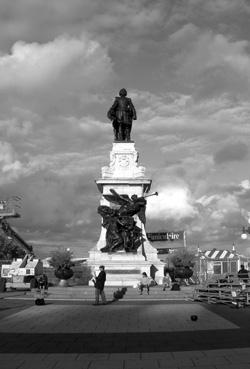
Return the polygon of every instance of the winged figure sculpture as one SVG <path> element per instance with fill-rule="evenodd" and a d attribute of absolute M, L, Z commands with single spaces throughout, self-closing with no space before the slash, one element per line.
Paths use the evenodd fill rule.
<path fill-rule="evenodd" d="M 100 250 L 103 252 L 113 252 L 124 249 L 127 252 L 135 252 L 142 243 L 143 241 L 142 232 L 141 228 L 136 225 L 136 221 L 133 216 L 137 215 L 142 223 L 145 224 L 145 217 L 146 201 L 144 197 L 139 197 L 136 195 L 132 195 L 131 198 L 127 195 L 119 195 L 114 189 L 110 189 L 110 194 L 104 194 L 103 197 L 109 202 L 120 206 L 118 208 L 114 208 L 104 205 L 98 206 L 98 213 L 103 217 L 103 227 L 106 228 L 106 246 Z"/>
<path fill-rule="evenodd" d="M 118 211 L 119 216 L 131 216 L 138 215 L 138 217 L 143 224 L 145 224 L 146 220 L 145 214 L 146 206 L 146 199 L 143 197 L 139 197 L 135 194 L 131 196 L 131 198 L 127 195 L 121 195 L 117 193 L 114 189 L 110 189 L 111 195 L 108 194 L 103 196 L 106 200 L 117 205 L 121 205 Z"/>

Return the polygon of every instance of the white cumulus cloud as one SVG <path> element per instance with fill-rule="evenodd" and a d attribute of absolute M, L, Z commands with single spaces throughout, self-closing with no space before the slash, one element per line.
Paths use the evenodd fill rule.
<path fill-rule="evenodd" d="M 22 166 L 21 162 L 17 159 L 17 155 L 14 150 L 12 146 L 9 143 L 5 142 L 0 142 L 0 175 L 1 173 L 0 180 L 0 185 L 10 182 L 18 178 L 18 177 L 22 171 Z"/>
<path fill-rule="evenodd" d="M 148 200 L 147 205 L 147 214 L 148 218 L 155 218 L 164 219 L 172 218 L 179 219 L 187 217 L 192 217 L 196 214 L 196 210 L 192 202 L 191 195 L 188 188 L 182 187 L 177 187 L 171 186 L 169 187 L 159 188 L 159 193 L 157 197 L 153 197 Z"/>
<path fill-rule="evenodd" d="M 10 54 L 6 54 L 0 57 L 0 89 L 11 88 L 16 89 L 20 88 L 27 92 L 31 89 L 49 86 L 61 79 L 72 80 L 71 87 L 76 83 L 76 73 L 78 76 L 78 80 L 81 80 L 81 84 L 88 86 L 96 85 L 97 81 L 103 82 L 112 71 L 112 64 L 105 49 L 96 41 L 91 40 L 84 36 L 80 38 L 74 38 L 66 36 L 62 36 L 47 43 L 28 43 L 21 41 L 17 41 L 13 46 Z"/>

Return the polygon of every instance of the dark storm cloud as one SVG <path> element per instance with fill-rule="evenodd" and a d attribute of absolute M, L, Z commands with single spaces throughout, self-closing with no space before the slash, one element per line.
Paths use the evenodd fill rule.
<path fill-rule="evenodd" d="M 249 203 L 239 196 L 247 196 L 248 184 L 246 169 L 249 165 L 247 144 L 250 134 L 249 74 L 250 70 L 249 39 L 249 6 L 247 1 L 209 0 L 168 1 L 164 0 L 129 0 L 125 2 L 114 0 L 0 0 L 0 174 L 0 186 L 2 197 L 10 193 L 23 195 L 22 218 L 16 222 L 23 233 L 37 245 L 65 245 L 71 242 L 87 249 L 94 245 L 99 235 L 101 221 L 96 211 L 101 196 L 93 180 L 100 176 L 102 166 L 109 164 L 109 154 L 112 147 L 112 126 L 105 115 L 120 87 L 126 87 L 134 102 L 138 113 L 138 120 L 133 124 L 132 135 L 140 155 L 140 163 L 146 167 L 147 176 L 152 177 L 155 190 L 159 189 L 166 200 L 160 203 L 161 214 L 150 207 L 147 225 L 167 222 L 172 229 L 183 228 L 208 245 L 212 242 L 224 243 L 232 240 L 232 219 L 241 220 L 241 207 L 246 213 Z M 229 133 L 235 140 L 229 144 Z M 245 191 L 238 184 L 244 181 Z"/>
<path fill-rule="evenodd" d="M 248 151 L 248 147 L 245 143 L 241 142 L 236 142 L 238 143 L 229 143 L 217 151 L 214 155 L 214 159 L 215 163 L 220 164 L 228 162 L 236 161 L 240 161 L 246 159 L 248 155 L 249 149 Z"/>

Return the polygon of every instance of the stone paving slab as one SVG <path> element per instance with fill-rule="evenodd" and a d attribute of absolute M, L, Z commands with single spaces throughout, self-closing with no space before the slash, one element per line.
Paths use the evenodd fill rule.
<path fill-rule="evenodd" d="M 0 352 L 5 353 L 100 353 L 145 353 L 153 351 L 157 353 L 163 351 L 167 352 L 189 350 L 198 350 L 224 348 L 245 347 L 250 340 L 250 331 L 247 327 L 250 315 L 250 309 L 236 310 L 223 307 L 211 307 L 197 303 L 157 303 L 153 304 L 148 301 L 144 304 L 119 303 L 108 306 L 95 306 L 83 304 L 54 303 L 43 306 L 27 305 L 19 305 L 20 311 L 16 312 L 17 307 L 5 317 L 6 310 L 0 312 L 3 317 L 0 321 Z M 197 314 L 198 318 L 196 322 L 191 321 L 190 315 Z M 215 313 L 217 310 L 220 314 Z"/>
<path fill-rule="evenodd" d="M 61 305 L 53 304 L 42 306 L 33 306 L 4 318 L 0 322 L 0 332 L 17 333 L 51 333 L 117 333 L 140 332 L 167 332 L 230 329 L 237 329 L 239 327 L 222 317 L 208 310 L 204 307 L 197 303 L 176 304 L 162 305 L 154 305 L 140 306 L 132 304 L 126 305 L 120 304 L 101 306 Z M 197 315 L 198 320 L 194 321 L 190 320 L 191 315 Z"/>
<path fill-rule="evenodd" d="M 0 369 L 7 369 L 65 369 L 71 368 L 78 369 L 146 369 L 150 368 L 183 369 L 241 369 L 250 368 L 250 309 L 242 309 L 238 310 L 223 306 L 210 306 L 198 303 L 152 303 L 148 301 L 144 303 L 119 302 L 111 305 L 95 307 L 89 304 L 59 303 L 48 304 L 44 306 L 38 306 L 25 302 L 8 302 L 1 300 L 0 313 Z M 195 323 L 190 320 L 190 314 L 196 314 L 198 319 Z M 118 326 L 119 330 L 113 330 Z"/>
<path fill-rule="evenodd" d="M 231 355 L 229 355 L 229 350 L 213 350 L 177 352 L 158 352 L 160 353 L 149 352 L 145 355 L 138 353 L 131 355 L 131 353 L 122 353 L 116 357 L 111 354 L 58 354 L 5 354 L 0 354 L 0 365 L 1 369 L 32 369 L 30 368 L 43 369 L 105 369 L 159 369 L 163 368 L 169 369 L 173 368 L 178 369 L 207 369 L 211 368 L 216 369 L 241 369 L 250 368 L 250 348 L 234 349 L 230 350 Z"/>

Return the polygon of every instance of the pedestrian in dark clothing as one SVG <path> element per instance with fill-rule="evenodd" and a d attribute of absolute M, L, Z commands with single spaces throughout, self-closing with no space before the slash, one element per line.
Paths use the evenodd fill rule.
<path fill-rule="evenodd" d="M 95 288 L 95 304 L 93 305 L 99 305 L 99 296 L 101 296 L 103 306 L 104 305 L 106 304 L 106 299 L 104 291 L 104 287 L 106 279 L 106 275 L 105 268 L 102 264 L 99 268 L 100 271 L 97 277 L 94 277 L 93 280 Z"/>
<path fill-rule="evenodd" d="M 248 275 L 248 270 L 245 269 L 243 264 L 242 266 L 241 264 L 240 270 L 238 272 L 238 278 L 242 279 L 243 281 L 243 282 L 247 283 L 248 281 L 249 276 Z"/>
<path fill-rule="evenodd" d="M 41 274 L 36 277 L 36 282 L 35 287 L 40 289 L 43 288 L 44 290 L 48 290 L 48 278 L 46 274 L 44 273 Z"/>

